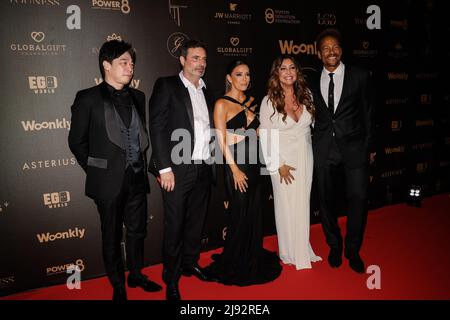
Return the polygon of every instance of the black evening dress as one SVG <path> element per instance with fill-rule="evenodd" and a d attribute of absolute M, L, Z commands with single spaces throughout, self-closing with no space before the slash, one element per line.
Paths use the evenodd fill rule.
<path fill-rule="evenodd" d="M 233 133 L 245 136 L 241 141 L 229 147 L 236 163 L 240 170 L 246 174 L 248 187 L 245 193 L 235 189 L 233 175 L 229 165 L 225 164 L 224 169 L 225 179 L 225 187 L 229 200 L 230 223 L 228 223 L 224 248 L 221 254 L 213 256 L 214 261 L 205 269 L 223 284 L 245 286 L 270 282 L 277 278 L 281 273 L 282 268 L 275 252 L 271 252 L 263 248 L 263 237 L 260 182 L 260 162 L 258 158 L 259 142 L 256 135 L 256 130 L 259 126 L 259 121 L 256 115 L 249 124 L 247 120 L 247 113 L 256 113 L 250 109 L 256 104 L 247 107 L 248 97 L 242 104 L 227 95 L 222 98 L 241 105 L 242 111 L 227 122 L 227 130 L 232 130 Z"/>

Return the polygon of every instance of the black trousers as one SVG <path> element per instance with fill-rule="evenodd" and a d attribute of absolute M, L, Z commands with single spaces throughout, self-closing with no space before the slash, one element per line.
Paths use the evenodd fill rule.
<path fill-rule="evenodd" d="M 192 164 L 187 166 L 186 172 L 181 176 L 175 174 L 175 187 L 173 191 L 169 192 L 162 190 L 164 209 L 163 261 L 163 279 L 166 284 L 171 285 L 176 285 L 181 275 L 181 268 L 196 265 L 198 261 L 201 247 L 201 238 L 206 214 L 208 207 L 211 185 L 211 167 L 205 164 Z"/>
<path fill-rule="evenodd" d="M 125 173 L 120 193 L 115 199 L 106 201 L 104 200 L 95 200 L 101 221 L 103 258 L 106 272 L 109 280 L 112 286 L 124 285 L 125 281 L 124 268 L 122 260 L 121 247 L 123 225 L 126 231 L 126 244 L 125 248 L 127 267 L 130 272 L 135 274 L 140 272 L 143 266 L 143 246 L 147 228 L 147 200 L 145 186 L 145 177 L 142 171 L 135 173 L 129 166 Z"/>
<path fill-rule="evenodd" d="M 349 168 L 343 161 L 339 149 L 334 141 L 329 153 L 325 167 L 317 167 L 315 171 L 320 203 L 320 208 L 322 225 L 328 246 L 342 250 L 342 235 L 338 223 L 337 200 L 336 195 L 342 193 L 342 189 L 345 185 L 344 193 L 348 204 L 347 221 L 347 233 L 345 239 L 345 249 L 346 255 L 352 255 L 358 253 L 362 244 L 367 218 L 368 174 L 368 167 L 364 166 L 356 168 Z M 343 177 L 346 181 L 341 181 Z"/>

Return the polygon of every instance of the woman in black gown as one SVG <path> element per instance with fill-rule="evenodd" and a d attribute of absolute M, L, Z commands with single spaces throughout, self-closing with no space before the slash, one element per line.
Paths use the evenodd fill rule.
<path fill-rule="evenodd" d="M 258 158 L 258 145 L 257 130 L 259 126 L 259 122 L 256 112 L 257 105 L 254 98 L 245 94 L 250 82 L 250 74 L 248 65 L 244 61 L 236 60 L 231 63 L 227 70 L 226 81 L 226 95 L 216 101 L 214 112 L 214 122 L 219 143 L 226 162 L 224 167 L 225 179 L 225 187 L 229 200 L 230 223 L 227 227 L 226 239 L 222 253 L 213 257 L 215 261 L 207 267 L 207 271 L 222 284 L 243 286 L 271 282 L 281 274 L 281 266 L 276 253 L 267 251 L 263 247 L 260 183 L 260 166 Z"/>

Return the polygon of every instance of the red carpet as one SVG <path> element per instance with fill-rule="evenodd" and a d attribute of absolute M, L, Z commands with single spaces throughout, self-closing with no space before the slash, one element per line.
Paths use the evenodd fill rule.
<path fill-rule="evenodd" d="M 409 207 L 403 204 L 387 207 L 370 212 L 365 239 L 361 254 L 367 266 L 376 264 L 381 269 L 381 289 L 368 290 L 366 282 L 371 274 L 357 274 L 350 269 L 346 258 L 339 269 L 331 269 L 326 260 L 328 251 L 320 225 L 313 225 L 311 231 L 311 242 L 317 255 L 323 256 L 324 261 L 313 264 L 313 269 L 297 271 L 292 266 L 284 266 L 281 277 L 269 284 L 246 287 L 230 287 L 215 283 L 206 283 L 194 278 L 181 277 L 180 288 L 183 300 L 238 300 L 242 299 L 257 300 L 269 300 L 348 299 L 352 300 L 393 299 L 450 299 L 450 278 L 448 274 L 450 267 L 450 196 L 446 194 L 424 199 L 422 208 Z M 10 300 L 34 299 L 41 300 L 76 300 L 111 299 L 112 291 L 105 276 L 98 279 L 83 281 L 81 290 L 69 290 L 63 285 L 40 289 L 5 297 Z M 155 300 L 164 299 L 164 291 L 156 293 L 146 293 L 139 289 L 128 289 L 128 299 Z M 162 283 L 161 276 L 162 265 L 145 268 L 144 273 L 157 282 Z M 276 235 L 265 238 L 265 247 L 272 250 L 277 250 Z M 204 266 L 209 263 L 211 254 L 220 251 L 216 250 L 201 254 L 200 265 Z M 345 217 L 339 220 L 343 231 L 345 231 Z"/>

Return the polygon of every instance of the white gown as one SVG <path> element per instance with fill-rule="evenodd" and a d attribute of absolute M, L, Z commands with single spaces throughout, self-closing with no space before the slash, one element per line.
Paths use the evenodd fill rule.
<path fill-rule="evenodd" d="M 297 270 L 311 268 L 311 262 L 321 261 L 322 259 L 314 253 L 309 241 L 310 229 L 310 198 L 313 169 L 313 158 L 310 126 L 313 119 L 305 107 L 298 122 L 287 116 L 284 123 L 281 114 L 275 111 L 267 96 L 262 101 L 260 112 L 260 141 L 267 169 L 271 175 L 274 197 L 275 219 L 278 239 L 279 255 L 283 263 L 294 265 Z M 280 183 L 280 178 L 278 170 L 284 163 L 297 169 L 291 172 L 295 179 L 292 184 Z"/>

